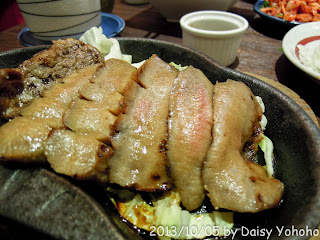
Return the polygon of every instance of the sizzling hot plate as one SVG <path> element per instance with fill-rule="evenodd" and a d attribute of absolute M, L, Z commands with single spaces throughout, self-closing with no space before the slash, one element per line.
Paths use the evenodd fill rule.
<path fill-rule="evenodd" d="M 319 129 L 304 111 L 291 99 L 273 87 L 255 78 L 221 66 L 209 58 L 195 51 L 175 44 L 153 40 L 143 39 L 124 39 L 118 38 L 123 52 L 133 55 L 133 61 L 137 62 L 147 58 L 156 53 L 164 60 L 168 62 L 172 61 L 184 65 L 191 65 L 202 70 L 213 83 L 217 81 L 224 81 L 229 78 L 245 82 L 251 89 L 255 95 L 261 96 L 264 101 L 266 108 L 265 114 L 268 120 L 266 135 L 273 140 L 277 161 L 275 165 L 276 175 L 285 185 L 285 191 L 283 202 L 280 207 L 255 214 L 235 214 L 235 223 L 237 228 L 243 226 L 249 229 L 274 229 L 271 239 L 307 239 L 307 236 L 279 236 L 276 227 L 287 229 L 297 229 L 316 228 L 320 223 L 320 136 Z M 145 238 L 148 234 L 140 236 L 122 221 L 106 194 L 104 188 L 89 183 L 79 182 L 52 172 L 48 166 L 15 166 L 6 164 L 0 166 L 0 214 L 11 222 L 20 223 L 35 230 L 31 231 L 34 236 L 70 239 L 138 239 Z M 29 58 L 35 53 L 45 48 L 45 46 L 19 49 L 0 54 L 0 68 L 16 66 L 24 60 Z M 238 234 L 236 239 L 259 239 L 259 237 L 242 236 Z M 35 231 L 41 231 L 40 235 Z"/>

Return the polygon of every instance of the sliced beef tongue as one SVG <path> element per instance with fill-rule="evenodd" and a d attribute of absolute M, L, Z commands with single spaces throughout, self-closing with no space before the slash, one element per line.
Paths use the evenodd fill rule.
<path fill-rule="evenodd" d="M 116 59 L 108 59 L 104 64 L 97 72 L 93 78 L 91 78 L 90 83 L 87 84 L 80 90 L 81 96 L 77 98 L 66 112 L 63 119 L 66 126 L 73 131 L 77 133 L 90 135 L 94 136 L 97 140 L 110 144 L 113 130 L 113 126 L 123 106 L 124 95 L 127 90 L 137 79 L 137 69 L 124 61 Z"/>
<path fill-rule="evenodd" d="M 77 179 L 88 180 L 92 180 L 104 183 L 108 182 L 107 168 L 109 159 L 113 153 L 112 148 L 97 140 L 92 136 L 78 134 L 69 130 L 61 129 L 57 129 L 53 131 L 46 145 L 45 152 L 47 159 L 51 166 L 56 172 L 73 177 Z"/>
<path fill-rule="evenodd" d="M 277 206 L 282 196 L 284 186 L 282 182 L 268 175 L 266 171 L 262 166 L 242 157 L 241 153 L 245 143 L 255 141 L 255 135 L 253 131 L 257 129 L 262 115 L 261 109 L 250 89 L 243 83 L 229 80 L 224 83 L 217 83 L 214 88 L 213 113 L 214 119 L 212 135 L 213 142 L 210 148 L 204 165 L 203 174 L 204 186 L 207 191 L 213 206 L 216 208 L 223 208 L 239 212 L 256 212 Z"/>
<path fill-rule="evenodd" d="M 45 160 L 44 150 L 51 129 L 56 128 L 61 128 L 65 127 L 62 120 L 62 116 L 74 99 L 78 98 L 80 95 L 79 91 L 93 76 L 97 69 L 98 65 L 92 65 L 76 73 L 72 74 L 65 78 L 65 83 L 59 83 L 49 90 L 47 91 L 45 96 L 35 100 L 21 112 L 22 116 L 17 117 L 1 126 L 0 129 L 0 157 L 7 161 L 17 161 L 32 162 Z"/>
<path fill-rule="evenodd" d="M 180 195 L 182 203 L 188 210 L 193 210 L 201 206 L 205 196 L 205 192 L 202 181 L 202 169 L 203 163 L 211 142 L 211 132 L 213 121 L 213 111 L 212 107 L 213 89 L 213 85 L 201 71 L 190 66 L 188 68 L 180 72 L 175 80 L 170 100 L 170 111 L 168 124 L 169 132 L 169 136 L 167 145 L 168 153 L 169 171 L 175 185 Z"/>
<path fill-rule="evenodd" d="M 65 42 L 57 41 L 52 49 L 41 53 L 21 65 L 19 70 L 10 70 L 0 71 L 0 75 L 5 82 L 13 80 L 11 95 L 27 96 L 18 87 L 26 74 L 37 71 L 37 65 L 44 75 L 45 70 L 61 69 L 61 75 L 54 75 L 56 79 L 54 84 L 37 88 L 40 92 L 30 92 L 32 97 L 19 107 L 11 109 L 12 116 L 5 110 L 2 116 L 6 117 L 19 115 L 0 127 L 0 159 L 4 161 L 40 162 L 48 160 L 54 171 L 79 179 L 94 180 L 104 183 L 108 182 L 140 191 L 150 192 L 167 190 L 175 186 L 186 209 L 192 211 L 200 207 L 207 193 L 215 209 L 223 208 L 239 212 L 257 212 L 278 205 L 283 193 L 283 183 L 268 175 L 263 167 L 253 162 L 244 154 L 249 144 L 251 153 L 257 151 L 257 144 L 261 133 L 260 124 L 262 113 L 261 109 L 250 89 L 243 83 L 230 80 L 224 83 L 218 83 L 214 86 L 201 71 L 190 66 L 180 71 L 153 54 L 138 70 L 122 60 L 111 59 L 99 64 L 93 64 L 101 61 L 100 56 L 93 48 L 82 44 L 78 46 L 76 40 L 65 40 Z M 2 97 L 0 104 L 10 110 L 10 103 Z M 71 69 L 62 69 L 66 63 L 80 65 Z M 79 56 L 80 60 L 75 62 L 71 56 Z M 17 97 L 15 103 L 20 103 Z"/>
<path fill-rule="evenodd" d="M 113 153 L 113 149 L 103 143 L 110 143 L 114 125 L 117 118 L 116 113 L 120 113 L 123 106 L 123 95 L 129 87 L 137 81 L 137 69 L 124 61 L 115 59 L 111 59 L 104 62 L 103 66 L 90 79 L 90 83 L 85 84 L 81 89 L 79 95 L 73 102 L 66 111 L 63 118 L 63 122 L 69 131 L 60 131 L 56 130 L 50 137 L 47 144 L 45 154 L 49 163 L 56 172 L 80 179 L 86 179 L 95 180 L 103 183 L 108 182 L 108 172 L 107 174 L 108 163 Z M 86 93 L 86 97 L 91 99 L 85 99 L 82 93 Z M 90 90 L 85 90 L 90 87 Z"/>
<path fill-rule="evenodd" d="M 136 84 L 132 85 L 127 94 L 125 100 L 125 104 L 126 108 L 117 121 L 116 128 L 117 133 L 112 140 L 112 145 L 115 152 L 109 163 L 110 182 L 118 184 L 124 187 L 130 187 L 137 190 L 146 191 L 166 190 L 171 186 L 171 182 L 167 174 L 167 165 L 165 149 L 165 145 L 167 138 L 167 122 L 169 111 L 170 94 L 177 71 L 175 68 L 161 60 L 157 55 L 154 55 L 138 69 L 138 76 L 140 85 Z"/>

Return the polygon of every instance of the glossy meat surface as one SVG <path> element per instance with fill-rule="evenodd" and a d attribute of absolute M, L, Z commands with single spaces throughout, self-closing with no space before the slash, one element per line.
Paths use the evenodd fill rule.
<path fill-rule="evenodd" d="M 92 83 L 88 83 L 80 92 L 82 97 L 87 100 L 90 101 L 94 102 L 97 104 L 103 105 L 105 109 L 106 109 L 115 115 L 119 115 L 123 106 L 124 96 L 121 94 L 117 92 L 113 91 L 114 92 L 109 92 L 109 89 L 107 88 L 108 84 L 106 82 L 105 87 Z"/>
<path fill-rule="evenodd" d="M 107 90 L 107 93 L 112 92 L 117 92 L 124 95 L 132 83 L 132 81 L 137 81 L 137 69 L 129 64 L 129 63 L 122 60 L 116 59 L 110 59 L 105 61 L 104 66 L 97 72 L 96 77 L 91 81 L 94 83 L 106 90 Z"/>
<path fill-rule="evenodd" d="M 46 121 L 42 119 L 32 119 L 24 117 L 18 117 L 8 122 L 0 128 L 0 156 L 2 160 L 18 161 L 23 162 L 45 161 L 44 150 L 47 140 L 49 134 L 51 130 Z"/>
<path fill-rule="evenodd" d="M 64 124 L 70 129 L 77 133 L 90 135 L 95 137 L 98 140 L 107 143 L 111 143 L 111 136 L 113 132 L 113 127 L 117 117 L 123 108 L 123 102 L 124 98 L 122 94 L 126 92 L 130 85 L 137 81 L 137 69 L 133 67 L 128 63 L 124 61 L 116 59 L 110 59 L 105 61 L 102 67 L 98 69 L 94 77 L 90 79 L 90 83 L 87 83 L 80 91 L 81 96 L 73 102 L 73 103 L 66 112 L 63 119 Z"/>
<path fill-rule="evenodd" d="M 107 108 L 100 104 L 82 99 L 77 99 L 67 111 L 64 115 L 64 123 L 68 128 L 77 133 L 89 135 L 93 136 L 96 139 L 103 142 L 111 142 L 112 127 L 116 120 L 116 116 L 109 112 Z"/>
<path fill-rule="evenodd" d="M 170 100 L 170 111 L 168 129 L 169 127 L 169 136 L 167 145 L 168 153 L 169 171 L 175 185 L 180 195 L 182 203 L 188 210 L 193 210 L 201 206 L 205 196 L 202 180 L 202 169 L 203 163 L 211 142 L 211 132 L 213 121 L 212 101 L 213 93 L 213 85 L 200 70 L 194 68 L 190 65 L 188 68 L 180 72 L 175 81 Z"/>
<path fill-rule="evenodd" d="M 22 116 L 17 117 L 11 121 L 6 123 L 0 127 L 1 143 L 0 157 L 4 158 L 5 160 L 24 161 L 43 161 L 44 157 L 43 153 L 46 141 L 49 133 L 52 128 L 64 127 L 62 117 L 65 112 L 74 99 L 80 96 L 79 90 L 87 83 L 97 70 L 97 65 L 92 65 L 80 71 L 65 78 L 65 83 L 58 84 L 51 89 L 47 91 L 45 96 L 34 100 L 32 103 L 21 112 Z"/>
<path fill-rule="evenodd" d="M 105 145 L 91 136 L 77 134 L 68 130 L 54 130 L 48 140 L 45 150 L 45 155 L 52 168 L 58 173 L 61 173 L 78 179 L 95 180 L 101 182 L 108 182 L 108 177 L 106 171 L 108 163 L 108 159 L 113 155 L 113 149 Z"/>
<path fill-rule="evenodd" d="M 262 114 L 261 109 L 250 89 L 243 83 L 229 80 L 225 83 L 217 83 L 214 88 L 214 98 L 213 102 L 214 118 L 213 129 L 212 133 L 213 141 L 208 153 L 203 172 L 204 186 L 212 203 L 215 208 L 223 208 L 239 212 L 256 212 L 277 206 L 282 197 L 283 189 L 283 183 L 276 179 L 268 176 L 266 171 L 262 166 L 243 158 L 241 153 L 245 143 L 254 139 L 254 130 L 259 129 L 259 123 Z"/>
<path fill-rule="evenodd" d="M 142 87 L 137 84 L 132 85 L 126 96 L 125 103 L 126 108 L 117 121 L 117 125 L 116 129 L 118 133 L 112 140 L 112 145 L 115 151 L 114 155 L 110 161 L 110 182 L 118 184 L 125 187 L 131 187 L 140 190 L 146 191 L 165 190 L 170 186 L 170 180 L 167 174 L 167 165 L 164 146 L 166 140 L 167 130 L 167 120 L 169 112 L 169 99 L 174 79 L 178 71 L 168 64 L 162 61 L 158 56 L 154 55 L 144 63 L 138 71 L 138 77 L 140 82 L 145 88 Z"/>
<path fill-rule="evenodd" d="M 60 128 L 64 127 L 63 116 L 68 108 L 72 101 L 80 96 L 80 90 L 88 83 L 95 73 L 97 71 L 98 65 L 92 65 L 76 73 L 70 75 L 64 79 L 64 83 L 59 83 L 54 86 L 44 94 L 44 97 L 37 98 L 28 106 L 21 111 L 22 116 L 31 118 L 36 119 L 46 119 L 49 126 L 53 128 Z"/>

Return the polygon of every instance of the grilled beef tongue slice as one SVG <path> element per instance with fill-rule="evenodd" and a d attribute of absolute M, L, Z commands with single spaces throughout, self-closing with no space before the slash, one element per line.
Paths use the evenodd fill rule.
<path fill-rule="evenodd" d="M 92 136 L 78 134 L 69 130 L 57 129 L 52 132 L 45 149 L 45 154 L 49 163 L 55 172 L 67 175 L 77 179 L 88 180 L 92 180 L 103 183 L 108 182 L 107 168 L 108 164 L 108 160 L 113 153 L 113 149 L 97 140 Z"/>
<path fill-rule="evenodd" d="M 213 85 L 201 71 L 190 66 L 188 68 L 180 72 L 175 80 L 170 100 L 170 111 L 168 124 L 169 132 L 169 136 L 167 144 L 169 168 L 170 174 L 177 189 L 180 195 L 182 203 L 189 211 L 193 210 L 201 206 L 205 196 L 202 180 L 202 169 L 203 163 L 211 142 L 211 132 L 213 121 L 212 99 L 213 95 Z"/>
<path fill-rule="evenodd" d="M 113 126 L 123 106 L 124 94 L 125 94 L 130 85 L 137 80 L 137 69 L 125 61 L 116 59 L 108 59 L 97 72 L 93 78 L 80 91 L 81 96 L 75 100 L 68 110 L 66 112 L 63 119 L 66 126 L 73 131 L 83 134 L 92 135 L 98 140 L 110 144 L 113 131 Z"/>
<path fill-rule="evenodd" d="M 21 114 L 22 116 L 17 117 L 1 126 L 0 129 L 0 157 L 7 161 L 19 161 L 28 162 L 45 161 L 44 150 L 49 133 L 52 128 L 59 128 L 64 127 L 62 116 L 74 99 L 78 98 L 80 94 L 79 91 L 93 76 L 99 65 L 91 65 L 86 68 L 81 70 L 77 73 L 73 73 L 64 79 L 64 83 L 57 84 L 45 93 L 44 97 L 35 99 L 28 107 L 24 108 Z"/>
<path fill-rule="evenodd" d="M 146 191 L 167 190 L 171 185 L 171 181 L 167 174 L 167 164 L 165 150 L 165 146 L 167 135 L 167 122 L 169 111 L 169 106 L 170 94 L 177 71 L 175 68 L 161 60 L 157 55 L 152 55 L 138 70 L 138 76 L 140 85 L 133 84 L 126 95 L 124 112 L 120 115 L 116 123 L 116 129 L 117 133 L 112 140 L 112 145 L 115 152 L 109 163 L 110 182 L 118 184 L 124 187 L 130 187 L 137 190 Z"/>
<path fill-rule="evenodd" d="M 213 129 L 212 134 L 213 142 L 208 152 L 203 171 L 204 186 L 207 191 L 212 204 L 216 208 L 223 208 L 239 212 L 256 212 L 274 207 L 278 205 L 283 193 L 284 186 L 282 182 L 268 175 L 266 171 L 262 166 L 242 157 L 242 149 L 246 143 L 256 141 L 255 135 L 254 131 L 259 131 L 262 111 L 254 96 L 249 88 L 243 83 L 229 80 L 224 83 L 217 83 L 214 88 L 213 113 Z"/>

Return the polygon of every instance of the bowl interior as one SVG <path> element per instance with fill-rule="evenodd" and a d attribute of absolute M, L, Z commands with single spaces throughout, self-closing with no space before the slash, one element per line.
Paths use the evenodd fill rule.
<path fill-rule="evenodd" d="M 270 239 L 305 239 L 309 237 L 290 236 L 289 238 L 284 235 L 278 236 L 277 227 L 304 229 L 308 228 L 316 228 L 320 222 L 320 134 L 318 128 L 303 110 L 288 97 L 269 85 L 255 78 L 221 66 L 209 58 L 196 51 L 177 45 L 156 40 L 119 38 L 122 52 L 133 55 L 133 62 L 138 62 L 147 58 L 156 52 L 164 61 L 185 65 L 191 65 L 202 70 L 207 77 L 214 83 L 218 81 L 225 81 L 229 78 L 245 82 L 251 89 L 255 95 L 259 95 L 264 100 L 268 122 L 265 134 L 272 139 L 275 149 L 276 161 L 275 165 L 276 177 L 285 183 L 285 192 L 283 201 L 280 207 L 256 214 L 235 214 L 235 223 L 238 228 L 245 227 L 249 229 L 265 228 L 274 230 Z M 135 239 L 148 238 L 148 234 L 142 235 L 136 234 L 128 225 L 123 222 L 113 207 L 103 188 L 93 186 L 89 184 L 76 182 L 71 179 L 59 176 L 46 169 L 36 170 L 27 166 L 22 168 L 14 168 L 0 165 L 0 183 L 5 184 L 15 174 L 25 176 L 11 180 L 10 187 L 0 190 L 0 214 L 20 222 L 57 238 L 57 229 L 68 236 L 90 236 L 94 239 L 99 239 L 114 234 L 115 239 Z M 9 67 L 14 67 L 40 50 L 47 47 L 31 47 L 0 54 L 0 68 Z M 35 179 L 33 185 L 36 189 L 40 187 L 41 192 L 35 202 L 15 201 L 4 201 L 10 197 L 14 196 L 19 199 L 34 199 L 34 188 L 20 188 L 27 179 Z M 72 204 L 52 198 L 51 186 L 59 190 L 64 189 L 75 202 Z M 39 219 L 39 212 L 48 201 L 48 199 L 52 199 L 52 206 L 57 207 L 55 212 L 41 212 L 43 217 Z M 80 218 L 76 221 L 66 221 L 66 216 L 74 214 Z M 260 239 L 254 236 L 243 236 L 239 233 L 235 239 Z M 87 215 L 86 228 L 82 228 L 81 218 Z M 45 225 L 41 219 L 50 219 L 50 224 Z M 87 228 L 98 229 L 92 232 Z M 20 189 L 21 192 L 14 191 L 11 189 Z M 97 214 L 89 214 L 90 210 Z M 46 187 L 42 186 L 46 182 Z"/>

